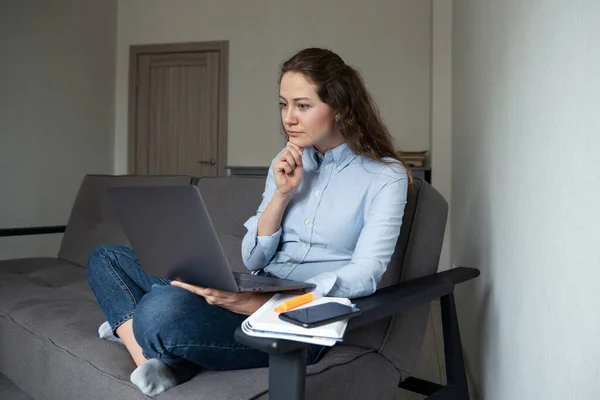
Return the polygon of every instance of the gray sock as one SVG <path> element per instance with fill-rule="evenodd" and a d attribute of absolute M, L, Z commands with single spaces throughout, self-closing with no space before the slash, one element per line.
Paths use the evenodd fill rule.
<path fill-rule="evenodd" d="M 114 335 L 112 329 L 109 324 L 107 320 L 106 322 L 102 323 L 98 329 L 98 333 L 99 337 L 106 340 L 113 341 L 118 343 L 123 344 L 122 340 Z"/>
<path fill-rule="evenodd" d="M 153 358 L 135 369 L 130 377 L 131 382 L 135 384 L 143 393 L 149 396 L 155 396 L 170 388 L 175 386 L 188 380 L 193 376 L 195 371 L 183 369 L 177 372 L 158 359 Z"/>

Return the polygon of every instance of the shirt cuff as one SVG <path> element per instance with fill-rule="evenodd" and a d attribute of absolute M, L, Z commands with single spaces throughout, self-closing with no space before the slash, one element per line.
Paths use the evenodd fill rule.
<path fill-rule="evenodd" d="M 257 229 L 258 231 L 258 224 L 259 216 L 252 216 L 244 225 L 248 231 L 246 235 L 247 236 L 246 251 L 247 255 L 250 256 L 258 244 L 262 251 L 266 260 L 270 260 L 272 258 L 276 251 L 281 237 L 282 231 L 281 227 L 271 235 L 267 236 L 258 236 Z"/>
<path fill-rule="evenodd" d="M 271 258 L 279 243 L 282 231 L 280 226 L 280 228 L 270 236 L 258 236 L 257 234 L 257 239 L 260 244 L 267 259 Z"/>
<path fill-rule="evenodd" d="M 337 280 L 337 276 L 335 274 L 326 272 L 318 275 L 311 278 L 306 281 L 308 283 L 312 283 L 316 285 L 315 291 L 321 292 L 325 297 L 330 293 L 335 284 Z"/>

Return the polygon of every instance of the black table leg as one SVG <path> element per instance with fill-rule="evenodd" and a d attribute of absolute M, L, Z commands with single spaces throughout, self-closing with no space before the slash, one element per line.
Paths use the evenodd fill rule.
<path fill-rule="evenodd" d="M 272 400 L 305 400 L 305 383 L 306 373 L 307 351 L 306 346 L 287 353 L 278 355 L 272 353 L 269 357 L 269 398 Z"/>

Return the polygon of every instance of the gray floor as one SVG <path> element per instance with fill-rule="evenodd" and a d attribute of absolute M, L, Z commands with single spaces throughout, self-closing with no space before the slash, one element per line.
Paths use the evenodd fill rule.
<path fill-rule="evenodd" d="M 0 400 L 31 400 L 33 399 L 23 392 L 17 387 L 4 375 L 0 374 Z"/>
<path fill-rule="evenodd" d="M 421 355 L 414 371 L 413 376 L 441 384 L 445 383 L 445 376 L 444 353 L 441 317 L 439 300 L 432 303 L 426 334 L 421 352 Z M 427 397 L 401 389 L 399 389 L 395 400 L 419 400 L 424 399 Z"/>
<path fill-rule="evenodd" d="M 445 377 L 446 373 L 444 359 L 444 350 L 442 324 L 440 306 L 439 300 L 432 302 L 427 329 L 420 358 L 415 368 L 413 376 L 442 384 L 446 383 Z M 400 389 L 399 388 L 396 400 L 419 400 L 424 399 L 427 397 Z M 469 376 L 467 376 L 471 400 L 481 400 L 475 387 L 473 386 Z"/>
<path fill-rule="evenodd" d="M 445 383 L 445 373 L 442 332 L 441 317 L 439 305 L 439 301 L 432 303 L 431 312 L 429 317 L 427 330 L 420 358 L 414 372 L 414 376 L 432 381 L 438 383 Z M 7 378 L 0 373 L 0 400 L 33 400 L 19 389 Z M 400 389 L 395 400 L 420 400 L 426 397 Z"/>

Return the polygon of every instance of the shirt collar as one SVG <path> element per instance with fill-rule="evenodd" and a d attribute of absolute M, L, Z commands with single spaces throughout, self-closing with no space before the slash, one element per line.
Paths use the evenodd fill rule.
<path fill-rule="evenodd" d="M 347 166 L 356 156 L 346 141 L 333 149 L 327 152 L 324 156 L 313 146 L 306 148 L 304 152 L 306 155 L 307 160 L 303 159 L 304 162 L 308 161 L 315 169 L 318 169 L 324 161 L 328 163 L 333 162 L 336 166 L 338 170 L 341 170 Z"/>

